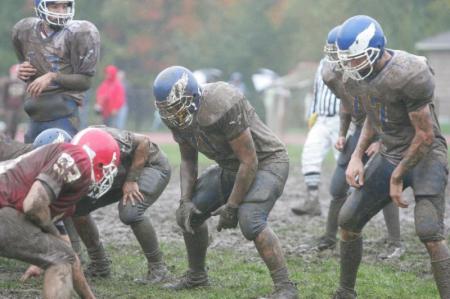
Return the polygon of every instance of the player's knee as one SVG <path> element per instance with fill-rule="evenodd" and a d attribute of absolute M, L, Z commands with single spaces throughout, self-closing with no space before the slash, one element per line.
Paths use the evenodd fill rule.
<path fill-rule="evenodd" d="M 360 227 L 359 223 L 359 219 L 358 215 L 356 215 L 350 210 L 345 208 L 345 204 L 341 209 L 339 213 L 338 219 L 338 223 L 341 228 L 351 232 L 356 232 L 360 231 L 362 227 Z"/>
<path fill-rule="evenodd" d="M 346 197 L 348 189 L 346 185 L 341 185 L 331 184 L 330 189 L 330 193 L 333 199 L 338 199 Z"/>
<path fill-rule="evenodd" d="M 132 207 L 134 206 L 127 205 L 127 206 L 119 210 L 119 217 L 122 223 L 126 225 L 130 225 L 137 222 L 142 221 L 144 216 L 143 215 L 136 206 Z"/>
<path fill-rule="evenodd" d="M 416 233 L 422 242 L 438 241 L 443 239 L 443 225 L 436 208 L 431 201 L 427 200 L 421 200 L 417 202 L 415 209 L 415 223 Z"/>
<path fill-rule="evenodd" d="M 238 218 L 239 220 L 239 225 L 242 232 L 244 236 L 247 240 L 252 241 L 256 239 L 260 232 L 264 230 L 267 225 L 267 216 L 257 211 L 253 211 L 249 209 L 240 209 Z"/>

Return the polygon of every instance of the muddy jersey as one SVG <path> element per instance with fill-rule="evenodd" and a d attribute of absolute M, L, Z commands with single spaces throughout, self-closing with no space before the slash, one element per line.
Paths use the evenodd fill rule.
<path fill-rule="evenodd" d="M 254 109 L 242 94 L 235 88 L 223 81 L 204 85 L 202 91 L 202 96 L 200 100 L 200 107 L 191 126 L 185 129 L 171 128 L 175 140 L 179 143 L 186 142 L 209 158 L 217 162 L 221 167 L 232 170 L 237 171 L 240 164 L 231 147 L 229 142 L 237 137 L 246 129 L 250 128 L 258 159 L 260 168 L 268 163 L 275 162 L 288 162 L 288 156 L 284 145 L 268 128 L 259 118 Z"/>
<path fill-rule="evenodd" d="M 42 21 L 38 18 L 33 17 L 23 19 L 16 24 L 13 29 L 12 36 L 13 45 L 20 62 L 29 61 L 37 70 L 37 74 L 30 80 L 32 80 L 51 71 L 66 74 L 81 74 L 90 76 L 94 75 L 97 62 L 99 57 L 100 47 L 100 36 L 96 26 L 87 21 L 83 21 L 75 20 L 70 22 L 61 30 L 48 37 L 42 36 Z M 52 109 L 56 109 L 54 102 L 58 100 L 57 95 L 62 97 L 66 96 L 76 101 L 78 105 L 81 105 L 84 95 L 84 91 L 73 90 L 69 90 L 54 83 L 44 90 L 41 96 L 37 99 L 27 98 L 25 106 L 25 110 L 30 114 L 41 106 L 45 109 L 46 101 L 51 101 L 53 104 Z M 64 99 L 60 100 L 64 105 Z"/>
<path fill-rule="evenodd" d="M 31 151 L 32 149 L 33 151 L 33 145 L 31 144 L 26 144 L 12 140 L 8 137 L 1 134 L 0 135 L 0 163 L 1 161 L 10 160 L 16 158 L 21 155 Z"/>
<path fill-rule="evenodd" d="M 443 163 L 447 163 L 447 147 L 446 142 L 441 133 L 434 109 L 433 98 L 435 83 L 433 73 L 427 62 L 425 57 L 417 56 L 403 51 L 389 50 L 392 55 L 391 59 L 377 75 L 370 80 L 356 81 L 348 79 L 345 84 L 345 89 L 363 104 L 370 122 L 380 136 L 382 146 L 380 152 L 390 161 L 397 164 L 402 159 L 410 145 L 415 134 L 415 130 L 410 120 L 408 113 L 418 110 L 428 104 L 432 115 L 433 129 L 435 136 L 431 151 L 436 158 L 442 160 Z"/>
<path fill-rule="evenodd" d="M 122 188 L 123 184 L 125 183 L 128 172 L 132 164 L 135 153 L 138 143 L 134 137 L 132 132 L 104 126 L 90 126 L 101 129 L 109 133 L 117 142 L 119 146 L 120 150 L 120 163 L 118 167 L 118 172 L 114 179 L 112 189 L 117 188 Z M 148 160 L 145 166 L 150 166 L 159 156 L 160 151 L 159 146 L 151 142 L 150 147 L 149 162 Z"/>
<path fill-rule="evenodd" d="M 90 160 L 88 156 L 80 146 L 69 144 L 51 144 L 39 148 L 17 158 L 0 164 L 0 208 L 8 206 L 23 212 L 23 202 L 33 183 L 37 180 L 42 182 L 51 191 L 53 196 L 50 208 L 52 217 L 69 216 L 73 214 L 75 207 L 74 205 L 87 193 L 91 182 L 91 171 Z"/>
<path fill-rule="evenodd" d="M 325 61 L 321 72 L 322 78 L 324 82 L 327 86 L 337 97 L 341 99 L 342 105 L 344 105 L 348 111 L 351 111 L 352 123 L 357 127 L 362 127 L 365 119 L 365 112 L 360 102 L 349 94 L 346 90 L 342 78 L 342 71 L 338 70 L 336 65 Z"/>

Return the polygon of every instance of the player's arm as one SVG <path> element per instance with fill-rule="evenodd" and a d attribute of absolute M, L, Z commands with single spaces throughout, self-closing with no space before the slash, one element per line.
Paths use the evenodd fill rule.
<path fill-rule="evenodd" d="M 235 228 L 238 223 L 238 209 L 244 198 L 251 186 L 255 178 L 258 166 L 258 162 L 256 152 L 250 130 L 248 127 L 235 138 L 229 141 L 229 143 L 234 153 L 240 162 L 233 188 L 231 193 L 227 201 L 227 203 L 211 214 L 216 215 L 220 215 L 219 223 L 217 227 L 218 232 L 222 229 Z"/>
<path fill-rule="evenodd" d="M 394 170 L 391 176 L 390 183 L 390 195 L 393 201 L 400 207 L 406 208 L 408 205 L 403 199 L 401 195 L 403 188 L 403 177 L 407 171 L 413 168 L 430 150 L 435 136 L 433 130 L 433 122 L 429 105 L 425 105 L 425 106 L 416 111 L 409 112 L 408 115 L 415 130 L 415 134 L 403 158 Z"/>
<path fill-rule="evenodd" d="M 49 206 L 51 202 L 53 194 L 41 181 L 36 180 L 31 187 L 23 202 L 23 208 L 25 216 L 32 222 L 41 228 L 44 232 L 59 236 L 58 230 L 53 223 L 52 220 Z"/>
<path fill-rule="evenodd" d="M 27 87 L 27 91 L 31 96 L 37 97 L 49 86 L 53 83 L 55 83 L 64 88 L 70 90 L 84 91 L 89 89 L 91 85 L 92 77 L 88 75 L 80 74 L 65 74 L 54 72 L 49 72 L 32 81 Z"/>
<path fill-rule="evenodd" d="M 258 166 L 258 161 L 252 136 L 249 127 L 239 135 L 239 136 L 229 142 L 230 145 L 237 158 L 239 159 L 240 163 L 233 188 L 227 202 L 232 207 L 238 207 L 242 202 L 255 178 Z"/>
<path fill-rule="evenodd" d="M 125 206 L 129 200 L 134 206 L 135 199 L 142 202 L 144 198 L 143 194 L 139 190 L 138 181 L 141 175 L 143 169 L 150 157 L 150 148 L 151 144 L 149 138 L 146 136 L 138 134 L 132 134 L 133 144 L 136 144 L 136 148 L 133 155 L 132 163 L 129 170 L 127 174 L 126 181 L 122 187 L 123 191 L 123 203 Z"/>
<path fill-rule="evenodd" d="M 430 150 L 435 136 L 433 130 L 433 122 L 429 105 L 427 105 L 417 111 L 411 112 L 408 114 L 415 131 L 414 137 L 403 158 L 394 171 L 393 177 L 395 173 L 396 179 L 401 179 L 405 173 L 416 165 Z"/>
<path fill-rule="evenodd" d="M 335 146 L 337 150 L 342 151 L 344 148 L 346 141 L 346 136 L 351 123 L 351 107 L 348 107 L 348 106 L 344 100 L 341 100 L 340 106 L 339 117 L 340 121 L 339 134 L 338 139 L 335 145 Z"/>
<path fill-rule="evenodd" d="M 350 160 L 346 172 L 346 179 L 348 184 L 353 187 L 358 188 L 362 187 L 364 183 L 364 166 L 362 160 L 364 154 L 370 145 L 372 140 L 376 133 L 368 118 L 366 117 L 359 140 Z"/>
<path fill-rule="evenodd" d="M 364 155 L 365 152 L 372 142 L 373 139 L 376 134 L 376 132 L 368 118 L 369 117 L 366 117 L 361 133 L 361 134 L 354 152 L 353 151 L 352 157 L 359 158 L 357 159 L 362 159 Z"/>
<path fill-rule="evenodd" d="M 179 143 L 180 155 L 181 155 L 180 174 L 181 201 L 191 201 L 193 194 L 195 185 L 198 175 L 198 150 L 194 148 L 187 142 Z"/>
<path fill-rule="evenodd" d="M 198 172 L 198 150 L 194 148 L 186 142 L 179 141 L 179 146 L 181 158 L 180 171 L 180 181 L 181 195 L 179 207 L 176 212 L 176 216 L 177 224 L 186 232 L 193 234 L 194 232 L 191 226 L 191 219 L 194 214 L 201 214 L 201 213 L 192 202 L 192 199 L 197 178 Z"/>

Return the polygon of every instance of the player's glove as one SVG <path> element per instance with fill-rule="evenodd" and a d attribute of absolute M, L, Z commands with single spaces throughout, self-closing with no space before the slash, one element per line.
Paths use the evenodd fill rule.
<path fill-rule="evenodd" d="M 227 229 L 234 228 L 237 226 L 238 222 L 238 207 L 233 207 L 231 206 L 227 203 L 211 213 L 213 216 L 220 215 L 219 222 L 217 228 L 219 232 L 223 229 Z"/>
<path fill-rule="evenodd" d="M 201 210 L 200 212 L 191 201 L 184 200 L 180 200 L 180 205 L 177 210 L 176 213 L 176 217 L 177 223 L 183 230 L 184 231 L 189 233 L 194 234 L 194 232 L 191 226 L 191 219 L 194 214 L 201 214 Z"/>

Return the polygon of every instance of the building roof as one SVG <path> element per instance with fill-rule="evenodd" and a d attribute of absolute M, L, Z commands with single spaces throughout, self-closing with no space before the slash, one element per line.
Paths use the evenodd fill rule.
<path fill-rule="evenodd" d="M 428 38 L 422 40 L 416 43 L 415 46 L 417 50 L 427 51 L 446 50 L 450 50 L 450 31 L 446 32 L 444 32 Z"/>

